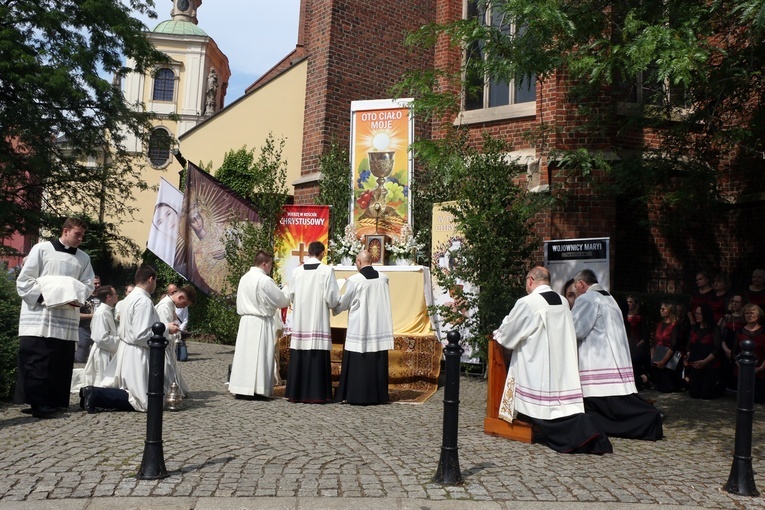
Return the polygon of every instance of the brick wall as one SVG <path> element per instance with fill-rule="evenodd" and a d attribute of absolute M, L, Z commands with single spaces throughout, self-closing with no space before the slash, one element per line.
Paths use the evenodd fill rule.
<path fill-rule="evenodd" d="M 349 146 L 350 106 L 352 100 L 384 99 L 390 97 L 389 89 L 400 80 L 405 70 L 427 68 L 432 65 L 433 52 L 409 48 L 403 44 L 406 34 L 434 20 L 435 0 L 386 1 L 346 0 L 304 0 L 302 32 L 301 36 L 308 61 L 301 174 L 305 176 L 319 173 L 318 158 L 333 140 L 344 146 Z M 315 195 L 315 184 L 307 183 L 296 188 L 296 203 L 310 203 Z M 418 135 L 428 135 L 423 126 L 419 126 Z"/>

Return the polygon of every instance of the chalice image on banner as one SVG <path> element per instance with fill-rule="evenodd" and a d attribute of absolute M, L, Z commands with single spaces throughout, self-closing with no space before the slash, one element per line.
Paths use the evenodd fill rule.
<path fill-rule="evenodd" d="M 377 187 L 373 193 L 373 199 L 369 209 L 378 221 L 383 216 L 386 211 L 387 206 L 386 201 L 386 196 L 388 192 L 384 187 L 387 177 L 391 175 L 394 164 L 395 151 L 371 151 L 367 153 L 371 174 L 377 178 Z"/>

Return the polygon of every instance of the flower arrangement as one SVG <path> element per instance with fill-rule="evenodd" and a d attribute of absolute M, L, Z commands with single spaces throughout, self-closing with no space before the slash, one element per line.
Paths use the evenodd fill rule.
<path fill-rule="evenodd" d="M 391 242 L 386 245 L 386 250 L 398 259 L 407 259 L 414 260 L 422 249 L 424 248 L 425 244 L 418 241 L 418 236 L 414 235 L 410 224 L 403 224 L 399 236 L 393 236 Z"/>
<path fill-rule="evenodd" d="M 343 236 L 338 236 L 333 240 L 329 240 L 329 247 L 335 261 L 347 257 L 355 259 L 355 257 L 364 247 L 362 242 L 356 235 L 356 230 L 354 224 L 349 224 L 345 227 Z"/>

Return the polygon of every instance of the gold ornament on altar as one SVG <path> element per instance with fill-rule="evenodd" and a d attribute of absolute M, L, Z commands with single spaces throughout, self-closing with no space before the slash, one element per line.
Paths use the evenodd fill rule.
<path fill-rule="evenodd" d="M 384 187 L 387 177 L 391 175 L 394 165 L 395 151 L 371 151 L 367 153 L 368 159 L 371 174 L 377 178 L 377 187 L 373 193 L 373 198 L 368 209 L 375 218 L 375 234 L 379 233 L 378 229 L 379 221 L 385 214 L 387 210 L 387 205 L 386 196 L 388 192 Z"/>

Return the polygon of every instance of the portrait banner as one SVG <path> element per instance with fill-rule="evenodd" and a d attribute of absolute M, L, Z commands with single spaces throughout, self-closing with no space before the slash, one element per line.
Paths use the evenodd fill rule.
<path fill-rule="evenodd" d="M 284 205 L 283 214 L 280 220 L 277 235 L 277 251 L 275 255 L 278 263 L 278 274 L 283 284 L 288 286 L 291 282 L 292 272 L 303 263 L 308 256 L 308 245 L 314 241 L 319 241 L 328 246 L 330 206 L 321 205 Z"/>
<path fill-rule="evenodd" d="M 161 178 L 151 226 L 148 239 L 147 248 L 161 260 L 173 268 L 179 231 L 180 216 L 183 204 L 183 193 L 163 178 Z"/>
<path fill-rule="evenodd" d="M 357 235 L 377 234 L 395 236 L 399 234 L 403 225 L 411 222 L 411 209 L 409 189 L 413 166 L 410 146 L 413 140 L 414 124 L 412 112 L 410 107 L 411 99 L 391 100 L 353 101 L 351 105 L 351 146 L 350 151 L 352 171 L 351 185 L 353 190 L 351 209 L 351 218 L 356 227 Z"/>
<path fill-rule="evenodd" d="M 236 239 L 238 230 L 237 225 L 243 222 L 260 223 L 259 216 L 250 203 L 192 163 L 188 163 L 185 190 L 180 222 L 178 245 L 176 251 L 174 269 L 206 293 L 232 293 L 236 290 L 227 285 L 228 265 L 225 255 L 226 239 Z"/>

